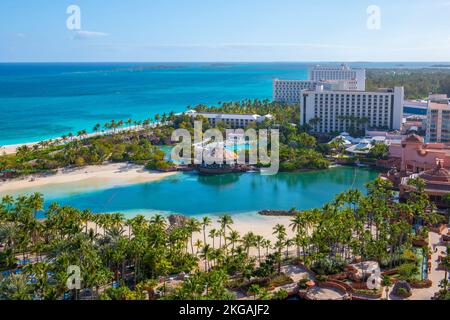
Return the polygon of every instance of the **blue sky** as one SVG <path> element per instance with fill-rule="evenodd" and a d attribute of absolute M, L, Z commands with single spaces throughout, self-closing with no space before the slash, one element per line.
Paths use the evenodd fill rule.
<path fill-rule="evenodd" d="M 0 0 L 0 62 L 23 61 L 243 61 L 450 61 L 450 0 L 277 0 L 43 0 Z M 66 10 L 73 3 L 81 8 L 81 30 L 68 30 L 66 26 L 67 15 Z M 367 8 L 371 5 L 377 5 L 381 11 L 381 30 L 371 30 L 367 28 Z"/>

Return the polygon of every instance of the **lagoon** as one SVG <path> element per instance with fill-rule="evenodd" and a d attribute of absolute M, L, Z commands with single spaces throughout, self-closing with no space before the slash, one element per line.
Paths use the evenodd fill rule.
<path fill-rule="evenodd" d="M 272 176 L 264 176 L 257 173 L 234 174 L 211 176 L 202 176 L 192 173 L 183 173 L 155 182 L 117 187 L 76 185 L 77 183 L 50 185 L 34 190 L 24 190 L 20 193 L 41 192 L 45 197 L 47 206 L 52 202 L 57 202 L 62 205 L 69 205 L 81 209 L 90 209 L 96 213 L 103 213 L 120 212 L 129 217 L 139 214 L 148 215 L 154 213 L 160 213 L 164 215 L 175 213 L 189 216 L 218 215 L 226 213 L 234 215 L 244 215 L 266 209 L 287 210 L 293 208 L 301 210 L 319 207 L 332 200 L 337 194 L 352 188 L 364 191 L 365 184 L 375 179 L 379 175 L 377 171 L 369 168 L 349 167 L 335 167 L 327 170 L 297 173 L 282 173 Z"/>

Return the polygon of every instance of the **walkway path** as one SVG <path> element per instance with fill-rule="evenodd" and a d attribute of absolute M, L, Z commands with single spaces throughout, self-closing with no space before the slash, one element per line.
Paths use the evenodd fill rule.
<path fill-rule="evenodd" d="M 445 272 L 441 270 L 438 270 L 439 258 L 442 254 L 442 252 L 446 252 L 446 246 L 441 243 L 442 234 L 443 234 L 447 234 L 448 230 L 447 228 L 443 233 L 439 234 L 432 232 L 429 233 L 429 243 L 432 254 L 431 264 L 431 271 L 428 278 L 432 281 L 432 285 L 430 288 L 418 289 L 412 289 L 412 296 L 407 299 L 409 300 L 429 300 L 440 290 L 439 285 L 440 281 L 442 281 L 445 275 Z M 399 299 L 392 295 L 392 289 L 391 287 L 390 299 Z M 436 251 L 435 249 L 439 249 Z"/>
<path fill-rule="evenodd" d="M 432 257 L 431 261 L 432 265 L 431 272 L 429 275 L 429 278 L 432 282 L 432 287 L 424 289 L 413 289 L 412 295 L 408 300 L 429 300 L 440 290 L 439 283 L 443 280 L 445 275 L 445 271 L 438 270 L 439 258 L 442 254 L 442 252 L 446 252 L 446 247 L 441 242 L 442 235 L 430 231 L 429 237 L 429 241 L 432 253 Z M 447 228 L 442 234 L 447 234 L 448 230 Z M 436 253 L 435 251 L 436 247 L 438 249 Z"/>

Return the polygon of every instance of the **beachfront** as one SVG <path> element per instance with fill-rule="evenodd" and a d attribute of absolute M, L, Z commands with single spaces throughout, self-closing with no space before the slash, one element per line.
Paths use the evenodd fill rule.
<path fill-rule="evenodd" d="M 88 166 L 80 168 L 65 168 L 57 170 L 55 174 L 39 175 L 35 175 L 27 176 L 11 180 L 0 182 L 0 194 L 12 193 L 16 193 L 24 189 L 33 189 L 45 186 L 54 185 L 57 189 L 60 184 L 80 183 L 81 182 L 87 185 L 100 185 L 112 187 L 117 186 L 122 186 L 157 181 L 176 174 L 176 172 L 152 172 L 145 169 L 144 166 L 122 163 L 110 163 L 96 166 Z"/>

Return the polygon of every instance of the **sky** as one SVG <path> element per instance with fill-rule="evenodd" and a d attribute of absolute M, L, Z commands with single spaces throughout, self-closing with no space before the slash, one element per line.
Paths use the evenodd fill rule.
<path fill-rule="evenodd" d="M 214 61 L 270 62 L 275 61 L 450 61 L 450 0 L 231 0 L 9 0 L 0 0 L 0 62 L 30 62 L 145 61 L 169 62 Z M 77 21 L 66 11 L 71 4 L 80 8 L 80 29 L 67 28 L 67 20 Z"/>

